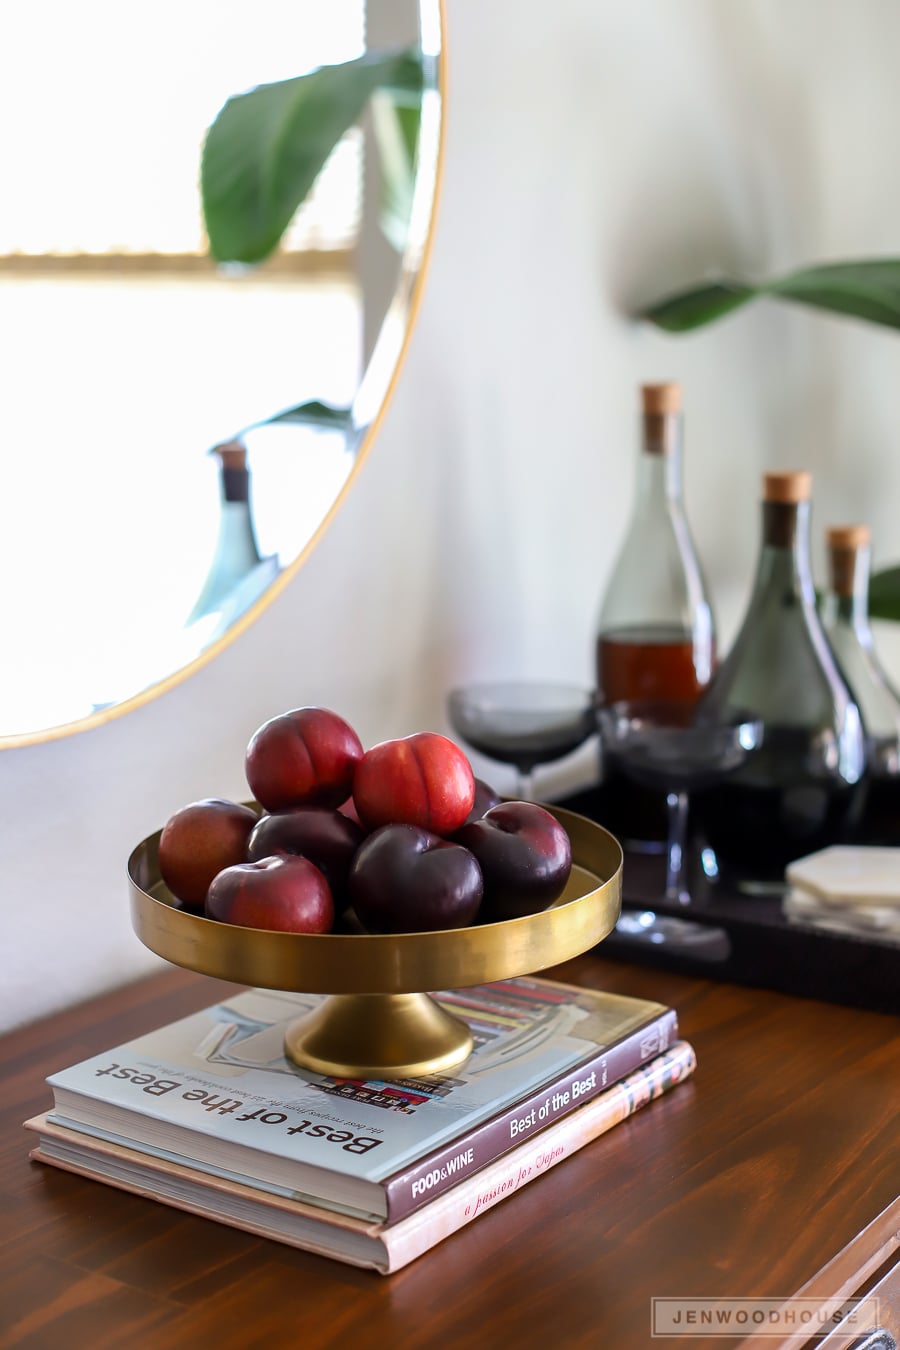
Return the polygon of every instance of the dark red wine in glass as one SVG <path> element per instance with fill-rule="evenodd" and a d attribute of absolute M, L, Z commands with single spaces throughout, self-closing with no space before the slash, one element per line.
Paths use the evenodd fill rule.
<path fill-rule="evenodd" d="M 712 789 L 745 764 L 748 756 L 758 750 L 763 740 L 763 723 L 749 714 L 734 712 L 718 718 L 707 717 L 703 709 L 682 700 L 627 700 L 606 705 L 598 710 L 598 725 L 604 750 L 612 753 L 630 781 L 664 794 L 667 811 L 667 871 L 664 898 L 671 903 L 689 904 L 687 856 L 689 793 L 701 789 Z"/>

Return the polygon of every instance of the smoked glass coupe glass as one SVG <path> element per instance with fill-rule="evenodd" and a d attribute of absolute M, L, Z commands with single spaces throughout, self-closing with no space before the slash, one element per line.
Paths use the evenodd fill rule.
<path fill-rule="evenodd" d="M 491 759 L 515 766 L 517 773 L 516 792 L 521 800 L 532 798 L 532 778 L 536 766 L 557 760 L 577 749 L 597 730 L 593 691 L 577 685 L 535 681 L 507 681 L 476 684 L 451 690 L 447 702 L 448 716 L 453 729 L 468 746 Z"/>
<path fill-rule="evenodd" d="M 763 741 L 763 723 L 745 712 L 719 716 L 709 715 L 702 706 L 674 700 L 616 702 L 597 709 L 598 726 L 604 751 L 634 783 L 665 793 L 668 825 L 665 900 L 689 905 L 687 852 L 689 792 L 713 786 L 738 769 Z"/>

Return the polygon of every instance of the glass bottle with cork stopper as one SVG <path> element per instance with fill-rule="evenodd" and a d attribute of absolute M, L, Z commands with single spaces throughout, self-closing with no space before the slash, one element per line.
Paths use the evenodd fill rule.
<path fill-rule="evenodd" d="M 859 706 L 866 734 L 867 762 L 864 808 L 855 836 L 857 842 L 888 845 L 900 845 L 900 698 L 878 658 L 869 619 L 868 598 L 871 563 L 871 534 L 866 524 L 828 527 L 826 534 L 828 579 L 819 609 L 827 637 Z"/>
<path fill-rule="evenodd" d="M 601 604 L 595 630 L 597 700 L 604 705 L 622 701 L 674 699 L 693 705 L 712 677 L 716 660 L 713 611 L 684 508 L 682 390 L 676 381 L 641 386 L 641 426 L 634 501 L 630 520 Z M 666 836 L 664 796 L 635 787 L 619 772 L 613 758 L 604 757 L 601 792 L 605 822 L 630 847 L 664 840 Z"/>
<path fill-rule="evenodd" d="M 238 589 L 259 569 L 267 582 L 277 569 L 277 560 L 270 558 L 264 559 L 259 551 L 251 507 L 251 480 L 246 448 L 242 441 L 236 440 L 213 446 L 209 453 L 218 459 L 219 473 L 219 524 L 214 554 L 204 583 L 186 622 L 190 624 L 207 615 L 218 612 L 231 603 Z"/>
<path fill-rule="evenodd" d="M 695 811 L 724 874 L 751 892 L 756 881 L 782 883 L 786 863 L 846 837 L 862 805 L 861 786 L 865 768 L 864 734 L 859 708 L 831 650 L 818 614 L 810 558 L 811 475 L 803 470 L 764 474 L 760 550 L 750 601 L 736 639 L 700 705 L 711 718 L 743 711 L 763 719 L 763 745 L 727 781 L 696 797 Z"/>
<path fill-rule="evenodd" d="M 596 651 L 597 686 L 603 703 L 631 699 L 680 698 L 694 702 L 711 677 L 715 658 L 715 637 L 712 610 L 684 508 L 682 452 L 682 405 L 680 384 L 673 382 L 641 386 L 642 432 L 634 506 L 631 519 L 602 602 L 597 624 Z"/>

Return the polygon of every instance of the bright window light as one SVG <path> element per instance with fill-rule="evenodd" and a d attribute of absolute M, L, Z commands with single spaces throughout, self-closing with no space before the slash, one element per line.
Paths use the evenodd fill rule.
<path fill-rule="evenodd" d="M 364 53 L 364 0 L 256 0 L 252 8 L 227 0 L 158 0 L 150 8 L 123 4 L 119 0 L 33 0 L 6 16 L 0 63 L 0 180 L 5 184 L 0 217 L 0 254 L 147 253 L 192 253 L 205 251 L 198 187 L 200 152 L 205 132 L 228 97 L 257 85 L 299 75 L 317 66 L 347 61 Z M 290 234 L 288 248 L 346 247 L 354 236 L 360 208 L 360 136 L 353 132 L 340 144 Z"/>

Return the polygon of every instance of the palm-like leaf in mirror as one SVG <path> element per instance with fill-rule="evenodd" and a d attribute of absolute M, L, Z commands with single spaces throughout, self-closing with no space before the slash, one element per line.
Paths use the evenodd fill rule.
<path fill-rule="evenodd" d="M 261 86 L 227 100 L 208 132 L 201 157 L 201 198 L 210 251 L 217 261 L 260 263 L 273 252 L 340 138 L 359 120 L 371 96 L 380 88 L 420 97 L 423 83 L 422 59 L 419 52 L 408 50 L 370 53 L 352 62 L 320 68 L 306 75 Z"/>
<path fill-rule="evenodd" d="M 421 121 L 421 98 L 419 94 L 392 90 L 379 90 L 372 99 L 373 129 L 378 150 L 381 172 L 380 224 L 385 237 L 399 254 L 406 248 L 415 187 L 417 150 Z"/>
<path fill-rule="evenodd" d="M 282 411 L 272 416 L 253 423 L 243 429 L 239 437 L 251 431 L 265 426 L 281 424 L 310 425 L 327 430 L 348 431 L 352 424 L 352 409 L 348 407 L 339 407 L 316 400 L 311 400 L 302 404 Z"/>

